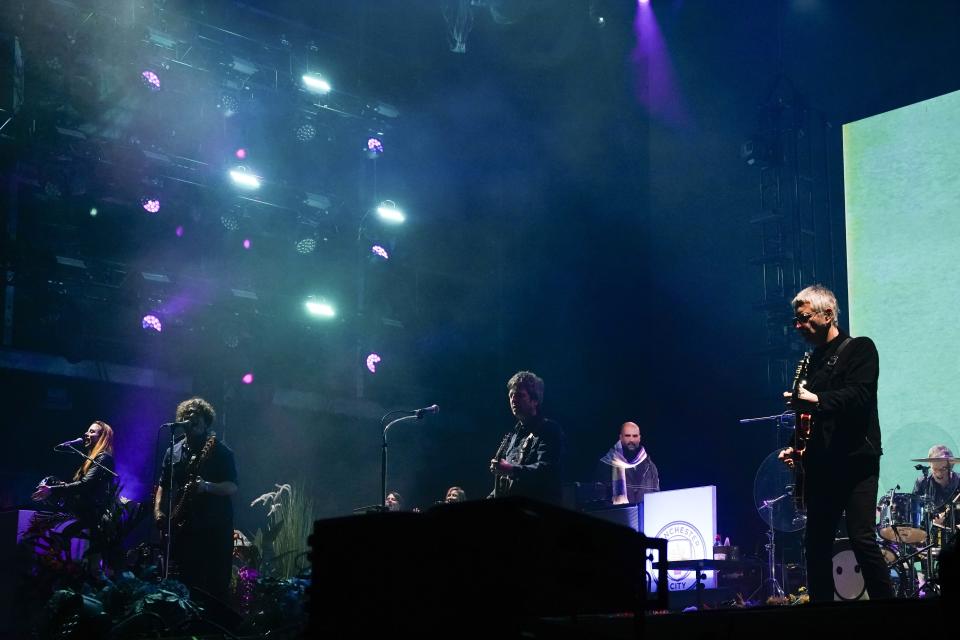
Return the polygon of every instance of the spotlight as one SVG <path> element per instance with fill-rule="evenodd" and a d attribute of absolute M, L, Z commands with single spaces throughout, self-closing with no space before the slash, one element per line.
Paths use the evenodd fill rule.
<path fill-rule="evenodd" d="M 144 210 L 150 213 L 155 213 L 159 212 L 160 208 L 160 203 L 159 199 L 154 199 L 145 197 L 141 199 L 141 204 Z"/>
<path fill-rule="evenodd" d="M 242 376 L 242 380 L 243 384 L 248 384 L 246 385 L 252 384 L 254 380 L 254 376 L 252 372 L 248 372 Z"/>
<path fill-rule="evenodd" d="M 244 148 L 238 148 L 235 152 L 234 154 L 237 158 L 242 160 L 246 158 L 247 156 L 247 150 Z"/>
<path fill-rule="evenodd" d="M 304 305 L 306 309 L 312 316 L 327 318 L 333 318 L 336 314 L 335 310 L 332 305 L 321 299 L 308 298 Z"/>
<path fill-rule="evenodd" d="M 378 354 L 374 353 L 370 353 L 366 358 L 366 366 L 368 370 L 372 373 L 376 374 L 376 368 L 377 364 L 381 362 L 381 358 Z"/>
<path fill-rule="evenodd" d="M 184 233 L 184 228 L 182 225 L 178 225 L 175 230 L 175 233 L 178 238 L 183 237 Z"/>
<path fill-rule="evenodd" d="M 332 86 L 330 84 L 322 75 L 315 73 L 307 73 L 302 75 L 302 81 L 305 88 L 312 93 L 321 94 L 327 94 L 332 90 Z"/>
<path fill-rule="evenodd" d="M 248 189 L 258 189 L 261 185 L 259 178 L 244 167 L 240 166 L 230 170 L 229 174 L 234 183 L 241 187 Z"/>
<path fill-rule="evenodd" d="M 240 227 L 239 220 L 237 216 L 233 214 L 223 214 L 220 219 L 222 224 L 227 230 L 232 231 L 237 231 Z"/>
<path fill-rule="evenodd" d="M 307 237 L 302 239 L 297 242 L 296 247 L 297 252 L 304 255 L 312 253 L 316 249 L 317 243 L 316 239 L 311 237 Z"/>
<path fill-rule="evenodd" d="M 387 222 L 398 224 L 405 222 L 405 215 L 397 206 L 395 202 L 391 200 L 384 200 L 377 208 L 377 213 L 381 219 Z"/>
<path fill-rule="evenodd" d="M 243 248 L 249 250 L 251 247 L 251 243 L 250 239 L 244 239 L 243 243 Z"/>
<path fill-rule="evenodd" d="M 144 84 L 153 91 L 158 91 L 161 87 L 161 83 L 158 75 L 153 70 L 144 70 L 141 74 L 141 78 Z"/>
<path fill-rule="evenodd" d="M 317 131 L 316 127 L 311 123 L 308 122 L 300 125 L 296 131 L 296 139 L 301 142 L 308 142 L 312 140 L 316 137 Z"/>
<path fill-rule="evenodd" d="M 371 253 L 378 256 L 384 260 L 389 260 L 389 255 L 385 248 L 379 245 L 373 245 L 371 248 Z"/>
<path fill-rule="evenodd" d="M 384 150 L 383 141 L 376 137 L 369 137 L 366 143 L 365 152 L 370 159 L 375 159 L 383 153 Z"/>
<path fill-rule="evenodd" d="M 141 325 L 144 330 L 152 330 L 158 333 L 162 332 L 162 324 L 160 320 L 156 315 L 148 314 L 143 317 Z"/>
<path fill-rule="evenodd" d="M 98 211 L 96 207 L 94 207 L 90 209 L 89 214 L 91 217 L 95 217 L 98 215 Z"/>
<path fill-rule="evenodd" d="M 217 106 L 226 118 L 237 114 L 240 109 L 240 104 L 238 98 L 231 94 L 225 93 L 220 96 Z"/>

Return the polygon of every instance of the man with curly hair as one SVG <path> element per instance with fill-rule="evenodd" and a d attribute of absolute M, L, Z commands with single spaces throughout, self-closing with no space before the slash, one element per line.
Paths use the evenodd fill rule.
<path fill-rule="evenodd" d="M 167 449 L 155 501 L 154 517 L 158 527 L 166 532 L 169 518 L 172 538 L 171 573 L 190 587 L 198 588 L 222 600 L 227 598 L 231 573 L 233 534 L 233 511 L 231 497 L 237 490 L 237 476 L 233 452 L 217 438 L 212 428 L 216 415 L 212 405 L 202 398 L 194 397 L 180 403 L 176 411 L 176 421 L 187 423 L 185 437 L 174 445 L 172 453 L 173 512 L 168 514 L 167 498 L 171 480 L 171 451 Z"/>

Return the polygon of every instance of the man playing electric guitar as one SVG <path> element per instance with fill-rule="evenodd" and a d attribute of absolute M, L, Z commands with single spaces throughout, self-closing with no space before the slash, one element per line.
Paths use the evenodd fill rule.
<path fill-rule="evenodd" d="M 838 328 L 839 309 L 834 293 L 819 284 L 797 293 L 792 302 L 795 313 L 794 327 L 813 348 L 806 385 L 783 394 L 797 412 L 812 415 L 812 428 L 803 458 L 807 515 L 805 542 L 809 593 L 812 601 L 832 601 L 834 597 L 832 556 L 835 533 L 841 517 L 845 512 L 850 545 L 860 566 L 870 599 L 894 597 L 889 574 L 876 541 L 875 524 L 881 445 L 877 405 L 877 385 L 879 373 L 879 357 L 873 341 L 866 337 L 851 338 Z M 792 467 L 794 450 L 791 446 L 780 453 L 780 459 Z"/>
<path fill-rule="evenodd" d="M 231 497 L 237 490 L 237 478 L 233 452 L 217 439 L 211 428 L 215 419 L 214 407 L 201 398 L 191 398 L 177 406 L 176 417 L 177 422 L 189 422 L 186 438 L 175 444 L 172 452 L 174 497 L 172 513 L 168 513 L 167 491 L 169 486 L 171 450 L 167 449 L 155 502 L 154 516 L 157 526 L 166 532 L 169 516 L 172 541 L 171 566 L 176 567 L 175 576 L 189 586 L 199 588 L 222 600 L 227 598 L 231 571 L 233 536 L 233 513 Z"/>

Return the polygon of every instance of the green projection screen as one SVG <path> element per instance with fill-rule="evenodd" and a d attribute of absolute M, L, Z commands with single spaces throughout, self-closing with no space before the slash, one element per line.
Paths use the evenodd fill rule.
<path fill-rule="evenodd" d="M 881 464 L 880 492 L 899 486 L 903 492 L 911 491 L 918 473 L 910 459 L 924 457 L 932 444 L 947 444 L 956 456 L 960 451 L 960 302 L 960 91 L 844 125 L 843 133 L 850 334 L 870 336 L 876 342 L 880 356 L 879 407 L 884 453 Z"/>

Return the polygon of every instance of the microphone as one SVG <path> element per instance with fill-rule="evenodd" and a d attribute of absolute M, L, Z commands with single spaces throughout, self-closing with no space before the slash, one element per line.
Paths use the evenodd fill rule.
<path fill-rule="evenodd" d="M 64 442 L 59 444 L 54 447 L 56 449 L 67 447 L 75 446 L 83 443 L 83 437 L 78 438 Z"/>
<path fill-rule="evenodd" d="M 439 411 L 439 407 L 437 404 L 433 404 L 433 405 L 423 408 L 416 410 L 413 412 L 417 419 L 422 418 L 424 414 L 437 414 Z"/>
<path fill-rule="evenodd" d="M 173 422 L 165 423 L 160 426 L 163 428 L 185 428 L 191 425 L 191 422 L 187 421 L 179 421 Z"/>

